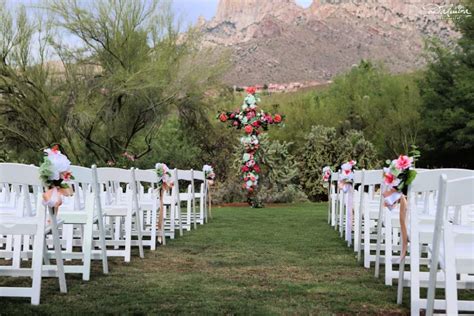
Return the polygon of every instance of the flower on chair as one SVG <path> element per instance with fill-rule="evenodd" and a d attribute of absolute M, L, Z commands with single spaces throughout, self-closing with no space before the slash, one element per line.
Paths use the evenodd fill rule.
<path fill-rule="evenodd" d="M 174 184 L 172 180 L 171 173 L 167 165 L 163 163 L 158 163 L 156 166 L 156 172 L 158 176 L 159 179 L 158 184 L 159 189 L 163 188 L 167 190 L 172 187 L 173 187 Z"/>

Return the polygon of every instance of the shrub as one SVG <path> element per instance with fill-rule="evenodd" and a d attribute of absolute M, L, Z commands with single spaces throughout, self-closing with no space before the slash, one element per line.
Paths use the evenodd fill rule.
<path fill-rule="evenodd" d="M 304 147 L 300 149 L 300 165 L 301 185 L 304 191 L 311 200 L 321 200 L 327 198 L 327 191 L 322 184 L 322 168 L 327 165 L 336 171 L 342 163 L 351 159 L 356 159 L 358 168 L 374 168 L 379 166 L 375 149 L 372 143 L 366 140 L 362 132 L 353 130 L 350 130 L 342 134 L 338 134 L 335 128 L 320 126 L 313 126 L 310 133 L 306 135 L 306 143 Z"/>

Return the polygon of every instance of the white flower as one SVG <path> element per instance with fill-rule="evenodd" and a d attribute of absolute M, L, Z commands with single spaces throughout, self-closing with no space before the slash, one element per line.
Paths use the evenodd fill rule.
<path fill-rule="evenodd" d="M 51 169 L 52 175 L 48 178 L 51 180 L 59 180 L 60 178 L 60 174 L 69 170 L 71 163 L 68 158 L 64 155 L 58 150 L 52 149 L 47 149 L 43 151 L 48 154 L 47 155 L 47 159 L 52 163 Z"/>

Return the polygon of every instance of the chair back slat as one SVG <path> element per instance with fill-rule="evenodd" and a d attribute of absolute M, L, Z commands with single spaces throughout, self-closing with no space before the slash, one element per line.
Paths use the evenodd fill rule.
<path fill-rule="evenodd" d="M 34 186 L 43 186 L 42 182 L 39 176 L 39 168 L 35 166 L 31 165 L 20 164 L 14 163 L 0 163 L 0 183 L 18 184 Z"/>
<path fill-rule="evenodd" d="M 469 176 L 474 176 L 474 170 L 464 169 L 435 169 L 431 170 L 426 170 L 419 172 L 410 187 L 411 192 L 419 192 L 438 191 L 439 187 L 440 176 L 444 174 L 448 180 L 451 180 L 459 178 L 463 178 Z"/>
<path fill-rule="evenodd" d="M 474 176 L 470 176 L 466 177 L 453 180 L 447 180 L 445 205 L 448 207 L 458 206 L 473 205 L 474 203 Z M 460 210 L 462 208 L 457 208 Z"/>

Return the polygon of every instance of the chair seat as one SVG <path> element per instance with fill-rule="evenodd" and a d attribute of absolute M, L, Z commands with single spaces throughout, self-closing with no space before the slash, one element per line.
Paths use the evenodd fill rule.
<path fill-rule="evenodd" d="M 105 216 L 126 216 L 129 208 L 127 206 L 123 205 L 111 205 L 113 206 L 108 205 L 103 207 L 102 211 Z"/>
<path fill-rule="evenodd" d="M 470 274 L 474 273 L 474 243 L 456 242 L 453 252 L 455 256 L 456 268 L 457 273 L 470 273 Z M 440 265 L 443 270 L 445 269 L 444 262 L 445 262 L 444 258 L 445 252 L 443 243 L 441 243 L 439 259 Z M 429 248 L 430 253 L 432 251 L 431 246 Z M 474 232 L 473 237 L 474 239 Z"/>
<path fill-rule="evenodd" d="M 63 220 L 65 224 L 85 224 L 87 219 L 87 215 L 85 212 L 77 211 L 73 211 L 67 210 L 69 211 L 63 211 L 60 209 L 58 217 L 59 215 L 62 221 Z"/>

